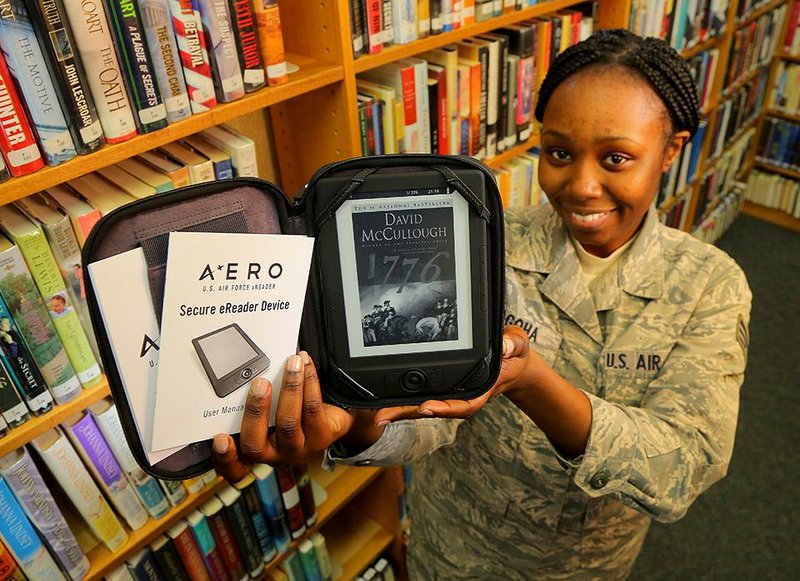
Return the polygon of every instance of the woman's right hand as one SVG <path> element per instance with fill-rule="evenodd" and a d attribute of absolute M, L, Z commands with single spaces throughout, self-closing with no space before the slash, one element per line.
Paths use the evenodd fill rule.
<path fill-rule="evenodd" d="M 296 465 L 308 461 L 310 457 L 321 452 L 350 431 L 357 419 L 354 414 L 334 405 L 324 403 L 315 366 L 306 352 L 289 357 L 284 367 L 281 391 L 278 399 L 274 434 L 268 432 L 272 395 L 272 383 L 263 377 L 252 381 L 245 405 L 238 447 L 231 435 L 219 434 L 214 437 L 212 459 L 217 473 L 231 482 L 237 482 L 245 477 L 256 463 L 264 463 L 272 465 Z"/>

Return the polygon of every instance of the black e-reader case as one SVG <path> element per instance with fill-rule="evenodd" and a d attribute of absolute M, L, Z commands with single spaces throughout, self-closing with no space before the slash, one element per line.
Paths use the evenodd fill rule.
<path fill-rule="evenodd" d="M 258 178 L 239 178 L 194 184 L 132 202 L 104 216 L 94 227 L 82 251 L 87 301 L 110 388 L 132 453 L 146 472 L 163 479 L 186 479 L 211 469 L 211 439 L 189 445 L 156 464 L 149 464 L 113 354 L 93 286 L 89 264 L 139 247 L 144 253 L 155 317 L 161 321 L 169 232 L 178 231 L 306 235 L 316 238 L 300 330 L 299 348 L 308 351 L 317 367 L 324 398 L 345 408 L 373 408 L 418 404 L 429 399 L 470 399 L 488 391 L 499 374 L 502 355 L 504 241 L 502 205 L 493 172 L 481 162 L 468 157 L 425 154 L 396 154 L 342 160 L 321 167 L 293 199 L 272 183 Z"/>

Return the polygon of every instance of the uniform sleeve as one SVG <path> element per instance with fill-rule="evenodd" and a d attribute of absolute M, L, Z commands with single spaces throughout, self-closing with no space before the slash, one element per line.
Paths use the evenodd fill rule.
<path fill-rule="evenodd" d="M 732 452 L 737 422 L 740 389 L 746 363 L 751 294 L 743 273 L 731 260 L 712 277 L 704 295 L 658 375 L 648 386 L 640 407 L 617 405 L 588 393 L 594 414 L 588 443 L 575 475 L 576 484 L 591 497 L 612 494 L 626 504 L 642 511 L 659 521 L 669 522 L 681 519 L 697 496 L 726 475 Z"/>
<path fill-rule="evenodd" d="M 328 450 L 327 459 L 332 462 L 347 465 L 368 466 L 384 466 L 410 463 L 426 455 L 443 446 L 450 445 L 455 441 L 456 433 L 463 420 L 436 418 L 426 418 L 415 420 L 402 420 L 387 425 L 381 437 L 371 446 L 358 454 L 350 456 L 334 447 Z"/>

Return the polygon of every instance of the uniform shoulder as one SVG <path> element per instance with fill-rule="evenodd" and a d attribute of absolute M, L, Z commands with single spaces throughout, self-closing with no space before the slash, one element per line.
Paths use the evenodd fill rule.
<path fill-rule="evenodd" d="M 682 270 L 691 269 L 697 269 L 710 274 L 710 280 L 718 280 L 724 278 L 730 278 L 737 279 L 746 285 L 746 276 L 736 261 L 725 252 L 716 246 L 700 240 L 689 233 L 665 226 L 660 224 L 664 246 L 664 254 L 666 259 Z M 688 272 L 683 272 L 685 276 L 690 276 Z"/>
<path fill-rule="evenodd" d="M 531 231 L 531 228 L 543 226 L 553 220 L 556 216 L 551 206 L 549 204 L 539 207 L 534 207 L 530 206 L 510 208 L 504 210 L 504 220 L 507 237 L 511 238 L 515 236 L 524 236 Z"/>

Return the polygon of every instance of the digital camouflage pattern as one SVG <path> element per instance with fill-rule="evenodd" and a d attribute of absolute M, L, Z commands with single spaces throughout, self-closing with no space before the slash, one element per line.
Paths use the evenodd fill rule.
<path fill-rule="evenodd" d="M 352 464 L 390 464 L 414 462 L 414 473 L 408 499 L 413 523 L 408 565 L 413 579 L 615 579 L 627 576 L 643 543 L 651 518 L 667 523 L 681 518 L 697 496 L 726 474 L 732 451 L 738 411 L 738 395 L 745 367 L 751 294 L 743 273 L 731 258 L 718 249 L 659 223 L 652 209 L 640 233 L 619 261 L 588 289 L 582 277 L 577 255 L 558 216 L 549 208 L 511 210 L 506 213 L 506 322 L 527 330 L 533 347 L 560 375 L 589 395 L 593 410 L 591 433 L 584 456 L 572 460 L 562 458 L 532 421 L 507 399 L 498 396 L 468 421 L 433 419 L 392 423 L 378 442 L 360 455 L 337 461 Z"/>

